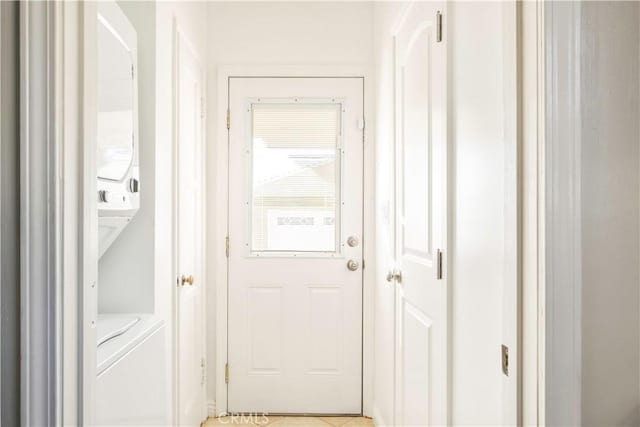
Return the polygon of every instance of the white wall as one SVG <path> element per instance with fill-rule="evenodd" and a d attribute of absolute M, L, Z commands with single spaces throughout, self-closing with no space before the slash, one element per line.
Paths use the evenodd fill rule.
<path fill-rule="evenodd" d="M 18 46 L 19 31 L 17 2 L 1 2 L 0 7 L 0 101 L 1 113 L 0 122 L 0 293 L 0 425 L 20 425 L 20 352 L 20 258 L 18 249 L 20 245 L 20 145 L 18 108 L 19 104 L 18 75 L 19 71 Z"/>
<path fill-rule="evenodd" d="M 210 218 L 216 210 L 225 209 L 217 204 L 214 166 L 217 161 L 213 147 L 218 143 L 216 136 L 220 125 L 217 121 L 217 72 L 220 65 L 323 65 L 354 65 L 370 67 L 373 61 L 372 50 L 373 19 L 371 3 L 355 2 L 210 2 L 207 13 L 208 81 L 207 131 L 208 135 L 207 170 L 207 211 Z M 210 225 L 207 244 L 209 288 L 207 301 L 208 313 L 207 329 L 208 359 L 208 398 L 211 403 L 215 396 L 215 293 L 214 272 L 215 256 L 224 252 L 224 236 L 218 236 Z"/>
<path fill-rule="evenodd" d="M 498 2 L 450 2 L 445 17 L 449 62 L 448 74 L 450 90 L 449 126 L 451 150 L 450 169 L 452 203 L 450 221 L 452 239 L 448 258 L 452 264 L 450 283 L 452 294 L 452 425 L 500 425 L 502 421 L 502 377 L 500 361 L 504 239 L 504 184 L 503 61 L 502 5 Z M 389 264 L 389 206 L 391 148 L 393 133 L 393 55 L 390 28 L 396 20 L 401 4 L 379 3 L 375 8 L 376 101 L 377 192 L 378 257 L 376 299 L 376 342 L 375 407 L 385 423 L 392 423 L 390 361 L 385 355 L 393 344 L 379 340 L 388 336 L 384 319 L 393 319 L 389 312 L 393 291 L 382 282 Z"/>
<path fill-rule="evenodd" d="M 581 60 L 582 172 L 581 176 L 582 250 L 582 425 L 640 425 L 640 320 L 639 315 L 640 287 L 639 262 L 640 258 L 639 163 L 640 150 L 639 69 L 639 8 L 637 3 L 586 2 L 582 5 L 580 46 Z"/>
<path fill-rule="evenodd" d="M 451 258 L 453 263 L 452 284 L 452 341 L 453 361 L 452 424 L 457 425 L 499 425 L 502 419 L 500 350 L 502 325 L 501 316 L 503 276 L 504 222 L 504 185 L 503 97 L 502 74 L 503 69 L 501 4 L 497 2 L 451 2 L 448 12 L 450 55 L 449 76 L 451 80 L 450 133 L 453 157 L 450 165 L 453 189 Z"/>

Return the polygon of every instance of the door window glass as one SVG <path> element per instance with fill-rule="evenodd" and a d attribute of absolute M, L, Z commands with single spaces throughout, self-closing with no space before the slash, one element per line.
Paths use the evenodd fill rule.
<path fill-rule="evenodd" d="M 290 103 L 254 103 L 251 109 L 252 130 L 251 229 L 251 251 L 310 252 L 336 252 L 339 228 L 340 172 L 340 133 L 341 105 L 333 103 L 322 104 Z"/>

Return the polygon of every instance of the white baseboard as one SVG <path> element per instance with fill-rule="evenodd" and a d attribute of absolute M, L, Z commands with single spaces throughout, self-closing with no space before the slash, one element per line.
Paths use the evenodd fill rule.
<path fill-rule="evenodd" d="M 216 409 L 215 401 L 213 400 L 209 400 L 207 403 L 207 413 L 208 417 L 215 417 L 217 416 L 216 412 L 215 408 Z"/>
<path fill-rule="evenodd" d="M 385 421 L 382 417 L 378 408 L 374 403 L 372 412 L 374 425 L 376 427 L 386 427 L 387 425 Z"/>

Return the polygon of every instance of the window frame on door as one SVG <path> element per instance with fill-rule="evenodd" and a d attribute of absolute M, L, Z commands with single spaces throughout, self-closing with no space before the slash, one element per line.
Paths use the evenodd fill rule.
<path fill-rule="evenodd" d="M 345 258 L 343 251 L 345 238 L 342 228 L 342 209 L 340 203 L 344 194 L 343 178 L 345 173 L 342 139 L 344 128 L 343 118 L 345 99 L 337 97 L 325 97 L 323 98 L 250 98 L 246 100 L 245 110 L 251 113 L 251 120 L 244 120 L 247 138 L 245 142 L 247 151 L 249 155 L 247 159 L 248 163 L 246 182 L 250 199 L 247 203 L 246 233 L 247 239 L 244 246 L 248 249 L 246 256 L 250 257 L 265 258 Z M 339 161 L 337 177 L 339 178 L 336 195 L 335 221 L 338 225 L 335 230 L 334 251 L 306 250 L 255 250 L 252 243 L 253 233 L 253 197 L 254 193 L 252 177 L 254 168 L 253 161 L 253 114 L 254 104 L 273 105 L 317 105 L 324 104 L 340 106 L 340 119 L 338 124 L 340 138 L 335 145 L 337 161 Z"/>

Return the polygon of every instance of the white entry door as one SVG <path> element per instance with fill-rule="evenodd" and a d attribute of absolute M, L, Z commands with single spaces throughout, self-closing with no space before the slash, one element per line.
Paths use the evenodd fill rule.
<path fill-rule="evenodd" d="M 177 363 L 178 385 L 177 395 L 178 409 L 178 425 L 183 426 L 199 426 L 205 417 L 204 393 L 205 389 L 204 364 L 204 331 L 202 302 L 204 298 L 203 267 L 203 184 L 203 166 L 202 69 L 185 39 L 179 33 L 176 40 L 177 80 L 176 102 L 177 134 L 176 148 L 177 160 L 176 204 L 177 272 Z"/>
<path fill-rule="evenodd" d="M 447 416 L 447 388 L 448 366 L 447 337 L 447 289 L 441 256 L 446 240 L 446 93 L 447 89 L 445 43 L 439 36 L 438 14 L 443 11 L 444 2 L 414 2 L 395 35 L 396 51 L 396 206 L 396 376 L 396 426 L 443 426 L 449 424 Z"/>
<path fill-rule="evenodd" d="M 362 336 L 363 94 L 363 78 L 229 78 L 229 186 L 228 411 L 310 414 L 360 414 L 362 410 Z"/>

